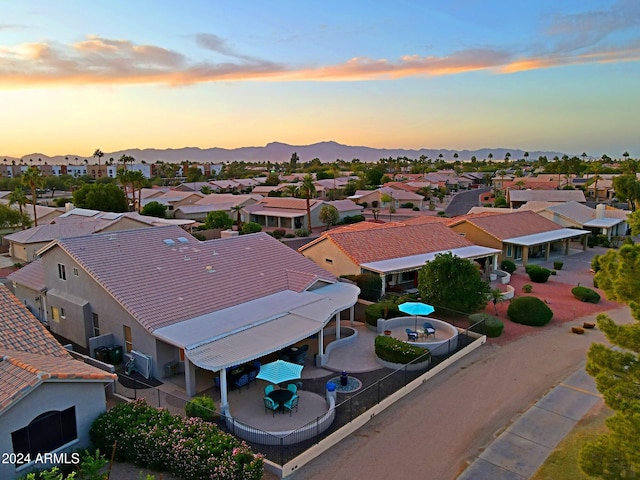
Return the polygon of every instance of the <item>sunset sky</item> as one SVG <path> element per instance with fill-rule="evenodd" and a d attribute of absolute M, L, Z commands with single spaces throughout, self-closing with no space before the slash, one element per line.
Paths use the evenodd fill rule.
<path fill-rule="evenodd" d="M 640 0 L 541 0 L 526 2 L 509 0 L 331 1 L 135 1 L 83 2 L 76 0 L 0 0 L 0 155 L 20 157 L 32 153 L 90 156 L 97 147 L 106 152 L 134 148 L 224 147 L 259 146 L 274 141 L 300 145 L 332 140 L 345 144 L 387 148 L 477 149 L 498 147 L 620 157 L 623 151 L 640 157 Z"/>

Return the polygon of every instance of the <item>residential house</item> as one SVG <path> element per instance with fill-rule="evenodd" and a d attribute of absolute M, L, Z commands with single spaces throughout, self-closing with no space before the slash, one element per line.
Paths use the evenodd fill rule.
<path fill-rule="evenodd" d="M 319 219 L 320 208 L 326 203 L 318 199 L 310 199 L 309 203 L 311 212 L 311 227 L 308 224 L 306 205 L 306 199 L 290 197 L 265 197 L 259 202 L 252 205 L 248 205 L 244 207 L 244 212 L 249 221 L 257 223 L 266 228 L 283 229 L 292 230 L 304 228 L 310 231 L 314 228 L 320 227 L 325 225 Z"/>
<path fill-rule="evenodd" d="M 222 409 L 227 411 L 226 368 L 255 360 L 318 333 L 318 365 L 324 361 L 323 328 L 343 310 L 350 310 L 351 320 L 359 289 L 339 279 L 264 232 L 202 242 L 175 226 L 57 239 L 42 250 L 38 259 L 8 276 L 20 301 L 39 296 L 51 331 L 92 355 L 97 345 L 120 345 L 150 377 L 163 378 L 167 366 L 175 365 L 186 386 L 186 393 L 192 395 L 212 387 L 216 376 L 220 379 Z"/>
<path fill-rule="evenodd" d="M 199 192 L 188 191 L 168 190 L 160 194 L 143 196 L 141 202 L 142 207 L 151 202 L 154 201 L 166 206 L 168 216 L 173 216 L 173 212 L 178 208 L 183 206 L 195 204 L 199 200 L 201 199 L 206 195 Z"/>
<path fill-rule="evenodd" d="M 501 251 L 500 260 L 506 259 L 521 263 L 526 266 L 530 258 L 543 258 L 548 261 L 552 252 L 556 255 L 569 255 L 570 240 L 581 241 L 583 250 L 587 246 L 586 241 L 589 231 L 570 228 L 564 228 L 532 211 L 517 211 L 512 213 L 496 214 L 489 213 L 463 216 L 448 225 L 453 230 L 475 244 L 497 249 Z"/>
<path fill-rule="evenodd" d="M 261 195 L 253 194 L 218 194 L 215 193 L 207 195 L 190 205 L 178 207 L 174 210 L 174 218 L 183 219 L 189 219 L 201 222 L 205 221 L 209 213 L 215 211 L 225 211 L 231 218 L 235 220 L 237 215 L 233 209 L 238 206 L 243 207 L 257 203 L 263 198 Z M 245 215 L 241 214 L 241 221 L 245 221 Z"/>
<path fill-rule="evenodd" d="M 511 208 L 518 208 L 527 202 L 532 201 L 541 201 L 562 202 L 577 201 L 575 202 L 585 203 L 586 199 L 582 190 L 549 190 L 545 191 L 537 190 L 509 190 L 507 194 L 507 202 L 510 204 Z"/>
<path fill-rule="evenodd" d="M 299 248 L 301 253 L 335 275 L 354 275 L 364 273 L 373 273 L 382 277 L 383 292 L 390 290 L 416 292 L 418 273 L 426 261 L 432 260 L 437 254 L 450 252 L 457 256 L 483 262 L 489 261 L 496 268 L 496 255 L 500 250 L 475 245 L 467 239 L 455 232 L 439 221 L 435 220 L 425 223 L 408 225 L 394 222 L 383 224 L 363 222 L 327 231 L 313 241 Z"/>
<path fill-rule="evenodd" d="M 117 376 L 74 359 L 14 295 L 4 285 L 0 285 L 0 448 L 4 461 L 0 462 L 0 479 L 14 479 L 25 475 L 32 469 L 45 467 L 47 462 L 35 462 L 37 455 L 46 453 L 71 452 L 90 447 L 89 429 L 96 417 L 106 410 L 105 387 L 114 381 Z M 15 464 L 10 460 L 14 454 L 31 456 L 31 463 Z"/>
<path fill-rule="evenodd" d="M 385 186 L 374 190 L 357 190 L 354 195 L 347 198 L 359 204 L 377 208 L 388 208 L 390 203 L 381 201 L 384 194 L 391 196 L 391 205 L 397 208 L 404 204 L 411 203 L 416 207 L 422 209 L 424 205 L 424 196 L 409 191 L 397 189 L 389 186 Z"/>
<path fill-rule="evenodd" d="M 615 236 L 622 236 L 626 234 L 628 228 L 627 217 L 631 212 L 609 207 L 603 204 L 597 205 L 595 209 L 589 207 L 583 204 L 576 202 L 568 202 L 547 207 L 539 212 L 540 215 L 564 227 L 581 229 L 591 231 L 593 235 L 603 234 L 610 240 Z"/>

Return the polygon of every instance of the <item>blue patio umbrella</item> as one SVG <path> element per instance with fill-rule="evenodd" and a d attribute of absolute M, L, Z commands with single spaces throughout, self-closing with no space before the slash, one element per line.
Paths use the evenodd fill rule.
<path fill-rule="evenodd" d="M 303 365 L 300 365 L 282 360 L 278 360 L 261 366 L 260 370 L 256 378 L 261 379 L 274 384 L 278 384 L 292 380 L 300 379 Z"/>
<path fill-rule="evenodd" d="M 406 302 L 398 305 L 398 309 L 402 312 L 411 315 L 415 315 L 416 317 L 415 319 L 414 330 L 417 329 L 417 320 L 417 316 L 427 316 L 435 311 L 434 307 L 430 305 L 420 302 Z"/>

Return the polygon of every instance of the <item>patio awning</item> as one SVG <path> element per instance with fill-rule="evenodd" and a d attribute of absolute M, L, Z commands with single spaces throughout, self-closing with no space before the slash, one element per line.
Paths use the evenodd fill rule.
<path fill-rule="evenodd" d="M 508 244 L 506 243 L 524 246 L 532 246 L 566 239 L 580 236 L 592 233 L 586 230 L 581 230 L 569 228 L 563 228 L 556 230 L 523 236 L 504 239 L 503 243 Z"/>
<path fill-rule="evenodd" d="M 479 246 L 471 246 L 453 249 L 414 255 L 391 259 L 364 263 L 360 264 L 361 268 L 384 274 L 399 273 L 416 270 L 422 267 L 426 262 L 434 259 L 437 254 L 450 253 L 461 258 L 470 259 L 482 258 L 502 252 L 498 249 Z"/>

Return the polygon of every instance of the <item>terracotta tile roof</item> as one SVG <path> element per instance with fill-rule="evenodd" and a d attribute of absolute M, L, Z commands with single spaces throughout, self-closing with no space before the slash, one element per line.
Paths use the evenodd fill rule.
<path fill-rule="evenodd" d="M 532 211 L 518 211 L 513 213 L 503 214 L 484 215 L 480 214 L 466 217 L 464 221 L 468 222 L 496 238 L 500 240 L 563 229 L 562 227 L 552 221 L 547 219 Z"/>
<path fill-rule="evenodd" d="M 11 350 L 43 354 L 59 357 L 68 356 L 67 352 L 59 343 L 17 298 L 4 285 L 0 285 L 0 349 Z"/>
<path fill-rule="evenodd" d="M 44 266 L 42 259 L 38 258 L 37 259 L 14 272 L 8 275 L 8 280 L 18 283 L 36 291 L 43 291 L 46 286 Z"/>
<path fill-rule="evenodd" d="M 24 230 L 5 236 L 8 241 L 24 244 L 48 242 L 58 238 L 62 238 L 74 236 L 81 236 L 91 234 L 113 224 L 113 221 L 93 218 L 73 219 L 61 219 L 59 216 L 53 223 L 42 225 Z"/>
<path fill-rule="evenodd" d="M 282 209 L 305 210 L 306 213 L 306 199 L 290 197 L 265 197 L 260 201 L 260 205 L 264 208 L 277 209 Z M 310 199 L 310 205 L 312 209 L 318 204 L 324 203 L 320 200 L 314 199 Z"/>
<path fill-rule="evenodd" d="M 584 193 L 580 190 L 549 190 L 545 191 L 535 190 L 509 190 L 509 197 L 510 201 L 526 202 L 527 201 L 574 201 L 585 202 Z"/>
<path fill-rule="evenodd" d="M 451 218 L 436 216 L 420 215 L 415 217 L 401 221 L 406 225 L 417 225 L 433 223 L 441 223 L 447 225 L 453 220 Z"/>
<path fill-rule="evenodd" d="M 350 200 L 344 199 L 346 200 L 338 200 L 325 202 L 328 204 L 333 206 L 340 212 L 356 210 L 362 211 L 363 207 Z"/>
<path fill-rule="evenodd" d="M 60 247 L 66 252 L 149 331 L 288 289 L 293 285 L 301 292 L 304 288 L 301 281 L 292 282 L 287 272 L 292 271 L 302 272 L 334 283 L 336 278 L 310 260 L 265 233 L 260 233 L 204 242 L 199 241 L 178 227 L 168 226 L 149 229 L 124 231 L 55 241 L 51 248 Z"/>
<path fill-rule="evenodd" d="M 337 232 L 332 230 L 322 235 L 333 242 L 351 258 L 355 263 L 359 264 L 420 254 L 472 246 L 471 242 L 442 224 L 436 222 L 419 225 L 402 225 L 396 226 L 382 225 L 378 228 L 355 231 L 345 231 Z"/>

